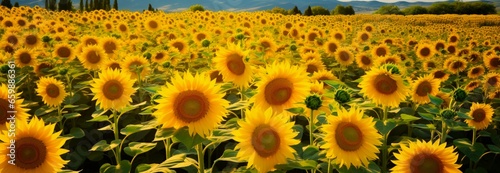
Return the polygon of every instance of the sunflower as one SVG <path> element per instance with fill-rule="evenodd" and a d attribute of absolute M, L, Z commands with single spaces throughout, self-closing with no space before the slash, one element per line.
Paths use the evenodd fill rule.
<path fill-rule="evenodd" d="M 151 58 L 152 63 L 153 62 L 157 62 L 155 63 L 161 64 L 166 61 L 167 61 L 168 57 L 168 55 L 167 51 L 162 51 L 164 50 L 160 51 L 159 51 L 155 53 L 154 54 Z"/>
<path fill-rule="evenodd" d="M 101 38 L 99 42 L 101 47 L 102 47 L 106 54 L 111 55 L 111 56 L 117 53 L 118 53 L 118 51 L 121 47 L 120 43 L 119 42 L 116 38 L 112 37 L 104 37 L 106 38 Z"/>
<path fill-rule="evenodd" d="M 301 61 L 306 62 L 306 61 L 315 60 L 321 60 L 321 54 L 318 52 L 307 52 L 303 54 L 300 54 L 301 58 Z"/>
<path fill-rule="evenodd" d="M 334 54 L 340 46 L 340 43 L 338 41 L 334 40 L 330 40 L 326 42 L 323 45 L 325 52 L 330 55 L 334 55 Z"/>
<path fill-rule="evenodd" d="M 368 73 L 361 77 L 362 81 L 358 84 L 362 91 L 359 91 L 372 100 L 377 104 L 381 104 L 383 106 L 398 107 L 400 102 L 404 100 L 410 91 L 408 87 L 404 85 L 401 75 L 393 74 L 385 68 L 372 68 Z"/>
<path fill-rule="evenodd" d="M 358 66 L 359 67 L 365 70 L 369 70 L 373 65 L 374 64 L 372 59 L 368 54 L 364 53 L 358 53 L 356 56 L 356 62 Z"/>
<path fill-rule="evenodd" d="M 123 61 L 120 66 L 122 69 L 124 73 L 128 73 L 132 79 L 137 79 L 139 76 L 141 80 L 145 80 L 146 76 L 150 73 L 150 69 L 148 60 L 141 56 L 137 56 L 133 55 L 131 56 L 127 56 Z M 140 71 L 140 73 L 136 72 Z"/>
<path fill-rule="evenodd" d="M 26 48 L 21 48 L 17 50 L 14 55 L 16 65 L 20 67 L 30 66 L 34 66 L 37 62 L 37 53 L 34 51 L 30 49 Z"/>
<path fill-rule="evenodd" d="M 180 38 L 176 38 L 178 39 L 174 39 L 170 41 L 169 41 L 168 45 L 169 47 L 173 47 L 177 49 L 181 54 L 185 54 L 187 53 L 189 48 L 187 42 Z"/>
<path fill-rule="evenodd" d="M 375 31 L 375 27 L 371 24 L 367 23 L 368 24 L 364 24 L 362 28 L 363 28 L 363 30 L 370 33 Z"/>
<path fill-rule="evenodd" d="M 399 56 L 395 55 L 389 55 L 391 56 L 386 56 L 378 57 L 375 61 L 375 65 L 377 66 L 381 66 L 385 64 L 392 64 L 397 65 L 401 63 L 401 60 Z"/>
<path fill-rule="evenodd" d="M 120 62 L 114 60 L 110 60 L 104 63 L 104 69 L 111 68 L 109 69 L 117 70 L 121 70 L 121 66 Z"/>
<path fill-rule="evenodd" d="M 338 48 L 336 52 L 335 53 L 335 58 L 337 62 L 343 66 L 347 66 L 353 63 L 354 59 L 354 56 L 352 52 L 347 48 Z"/>
<path fill-rule="evenodd" d="M 445 62 L 445 64 L 448 64 L 447 69 L 454 74 L 456 74 L 463 71 L 467 68 L 467 61 L 462 58 L 456 57 L 451 57 L 453 58 L 448 58 Z M 446 62 L 447 61 L 449 62 Z"/>
<path fill-rule="evenodd" d="M 158 100 L 158 105 L 154 107 L 157 109 L 153 114 L 157 119 L 158 123 L 162 125 L 163 128 L 168 128 L 172 127 L 178 129 L 182 127 L 187 126 L 191 135 L 197 134 L 203 137 L 210 135 L 212 130 L 216 128 L 226 115 L 227 111 L 225 108 L 229 106 L 229 102 L 223 99 L 225 94 L 220 92 L 221 88 L 220 86 L 215 84 L 215 80 L 210 80 L 209 76 L 197 74 L 193 76 L 189 71 L 182 74 L 177 73 L 171 78 L 171 83 L 167 83 L 158 93 L 163 97 Z"/>
<path fill-rule="evenodd" d="M 446 44 L 444 40 L 436 40 L 438 41 L 434 42 L 434 50 L 438 52 L 441 52 L 441 50 L 445 49 Z"/>
<path fill-rule="evenodd" d="M 60 172 L 64 166 L 68 161 L 63 160 L 60 155 L 67 153 L 69 151 L 62 148 L 67 139 L 59 138 L 62 131 L 56 132 L 54 133 L 55 124 L 45 126 L 43 120 L 33 117 L 29 122 L 25 121 L 16 121 L 16 134 L 13 138 L 8 130 L 3 130 L 0 139 L 4 143 L 0 143 L 2 147 L 0 150 L 1 157 L 0 158 L 0 171 L 3 172 L 29 173 L 30 172 Z M 15 140 L 15 164 L 10 164 L 11 157 L 8 154 L 12 152 L 9 148 L 11 140 Z"/>
<path fill-rule="evenodd" d="M 247 87 L 253 78 L 252 74 L 254 70 L 250 63 L 248 63 L 245 59 L 248 55 L 249 51 L 243 51 L 240 45 L 236 45 L 229 43 L 227 48 L 220 48 L 216 53 L 217 56 L 212 60 L 215 64 L 215 68 L 219 70 L 223 77 L 224 81 L 232 81 L 235 85 L 243 87 Z"/>
<path fill-rule="evenodd" d="M 467 76 L 472 79 L 478 78 L 478 77 L 483 75 L 485 72 L 485 71 L 484 67 L 480 66 L 476 66 L 472 68 L 468 71 L 468 75 Z"/>
<path fill-rule="evenodd" d="M 310 42 L 314 42 L 316 39 L 320 37 L 319 33 L 316 31 L 310 30 L 310 31 L 306 33 L 306 41 Z"/>
<path fill-rule="evenodd" d="M 361 42 L 368 42 L 369 40 L 372 36 L 369 32 L 364 31 L 362 32 L 358 32 L 357 37 L 360 43 Z"/>
<path fill-rule="evenodd" d="M 92 70 L 97 70 L 101 68 L 104 63 L 108 60 L 108 54 L 106 54 L 103 48 L 97 45 L 92 45 L 84 48 L 80 56 L 78 57 L 83 66 L 87 69 Z"/>
<path fill-rule="evenodd" d="M 35 66 L 34 68 L 34 72 L 35 72 L 37 76 L 41 77 L 42 76 L 48 75 L 51 69 L 52 70 L 54 67 L 55 66 L 49 63 L 47 63 L 43 62 L 45 63 L 40 63 Z"/>
<path fill-rule="evenodd" d="M 331 71 L 325 70 L 320 70 L 316 72 L 311 76 L 311 80 L 315 81 L 319 81 L 323 83 L 325 88 L 327 88 L 330 86 L 323 82 L 325 80 L 338 80 L 338 79 Z"/>
<path fill-rule="evenodd" d="M 9 54 L 14 54 L 15 50 L 16 50 L 15 47 L 10 44 L 6 42 L 2 42 L 4 41 L 0 42 L 0 52 L 2 51 Z"/>
<path fill-rule="evenodd" d="M 39 47 L 42 43 L 42 40 L 40 39 L 38 35 L 34 34 L 26 34 L 23 38 L 23 42 L 25 47 L 30 48 L 35 48 Z"/>
<path fill-rule="evenodd" d="M 201 46 L 202 41 L 206 39 L 206 40 L 210 40 L 210 36 L 207 32 L 199 31 L 201 32 L 197 32 L 193 34 L 193 41 L 199 45 Z"/>
<path fill-rule="evenodd" d="M 345 34 L 343 32 L 339 30 L 334 30 L 336 31 L 333 31 L 331 35 L 336 41 L 341 42 L 345 39 Z"/>
<path fill-rule="evenodd" d="M 14 109 L 11 108 L 11 105 L 9 101 L 11 100 L 8 86 L 7 85 L 2 83 L 0 87 L 0 130 L 6 130 L 7 128 L 6 124 L 8 119 L 11 115 L 7 112 L 10 111 L 15 111 L 15 121 L 18 122 L 26 122 L 29 115 L 28 113 L 29 109 L 25 108 L 25 105 L 23 105 L 23 99 L 16 99 L 14 105 Z M 16 98 L 20 98 L 21 94 L 19 93 L 15 93 L 17 94 L 14 94 Z"/>
<path fill-rule="evenodd" d="M 93 36 L 86 35 L 81 38 L 81 42 L 84 46 L 97 45 L 98 45 L 100 40 L 97 37 Z"/>
<path fill-rule="evenodd" d="M 424 61 L 423 64 L 423 69 L 426 71 L 432 70 L 436 68 L 438 66 L 436 61 L 431 59 Z"/>
<path fill-rule="evenodd" d="M 483 88 L 486 89 L 490 88 L 488 87 L 499 88 L 500 86 L 500 74 L 494 72 L 490 72 L 484 76 L 484 84 Z"/>
<path fill-rule="evenodd" d="M 262 37 L 257 41 L 259 46 L 257 47 L 259 52 L 265 52 L 266 55 L 270 55 L 276 52 L 277 48 L 276 44 L 272 38 L 268 37 Z"/>
<path fill-rule="evenodd" d="M 425 104 L 430 102 L 428 95 L 429 94 L 433 96 L 435 96 L 439 91 L 440 84 L 440 80 L 438 79 L 434 79 L 433 76 L 429 75 L 424 75 L 426 76 L 420 77 L 415 81 L 413 85 L 413 89 L 412 93 L 413 93 L 412 97 L 414 102 L 420 104 Z"/>
<path fill-rule="evenodd" d="M 348 169 L 352 166 L 356 167 L 367 166 L 371 160 L 376 160 L 379 152 L 377 146 L 380 146 L 382 137 L 375 128 L 375 123 L 372 117 L 364 117 L 364 111 L 355 107 L 348 111 L 342 107 L 338 111 L 338 116 L 327 116 L 328 124 L 324 125 L 322 129 L 326 134 L 324 138 L 325 144 L 320 147 L 326 149 L 326 156 L 329 158 L 334 158 L 334 162 L 342 167 L 344 164 Z"/>
<path fill-rule="evenodd" d="M 13 33 L 7 33 L 3 35 L 2 41 L 5 41 L 10 44 L 14 47 L 17 47 L 20 43 L 21 41 L 18 35 L 19 34 Z"/>
<path fill-rule="evenodd" d="M 318 71 L 326 69 L 326 68 L 322 61 L 317 59 L 313 59 L 313 60 L 306 61 L 303 65 L 305 68 L 306 66 L 306 72 L 307 72 L 312 75 L 314 73 Z"/>
<path fill-rule="evenodd" d="M 219 70 L 213 69 L 206 72 L 206 73 L 210 78 L 210 80 L 215 80 L 216 83 L 222 83 L 223 81 L 223 77 Z"/>
<path fill-rule="evenodd" d="M 37 84 L 37 90 L 36 88 L 37 95 L 41 96 L 44 103 L 45 103 L 49 106 L 55 107 L 60 106 L 67 94 L 64 88 L 64 84 L 56 79 L 51 77 L 42 77 Z"/>
<path fill-rule="evenodd" d="M 64 44 L 59 44 L 55 46 L 53 53 L 53 56 L 56 57 L 62 58 L 65 62 L 67 62 L 71 61 L 75 58 L 75 54 L 73 49 L 69 44 L 63 43 Z"/>
<path fill-rule="evenodd" d="M 107 110 L 109 109 L 120 110 L 130 104 L 132 100 L 131 96 L 135 93 L 136 89 L 132 88 L 135 80 L 130 77 L 127 73 L 124 73 L 119 70 L 114 70 L 109 68 L 103 70 L 99 74 L 99 78 L 94 78 L 93 82 L 91 85 L 91 91 L 95 94 L 92 100 L 97 100 L 97 105 L 100 105 L 101 108 Z"/>
<path fill-rule="evenodd" d="M 485 56 L 483 60 L 484 65 L 490 70 L 496 70 L 500 68 L 500 56 L 496 55 L 491 55 L 489 56 Z"/>
<path fill-rule="evenodd" d="M 389 55 L 390 53 L 389 47 L 385 44 L 381 44 L 377 46 L 374 46 L 372 49 L 372 57 L 380 57 Z"/>
<path fill-rule="evenodd" d="M 423 43 L 425 44 L 418 45 L 418 48 L 416 52 L 417 56 L 422 60 L 424 60 L 428 59 L 433 56 L 434 56 L 435 53 L 433 48 L 432 50 L 432 45 L 427 43 Z"/>
<path fill-rule="evenodd" d="M 458 44 L 459 38 L 460 38 L 458 34 L 455 33 L 451 34 L 448 38 L 448 43 L 454 44 Z"/>
<path fill-rule="evenodd" d="M 494 109 L 488 104 L 472 103 L 469 114 L 467 115 L 472 119 L 466 119 L 465 121 L 469 126 L 474 127 L 478 130 L 482 130 L 487 128 L 488 126 L 492 121 L 492 117 L 494 113 Z"/>
<path fill-rule="evenodd" d="M 440 144 L 438 139 L 434 143 L 431 141 L 427 142 L 418 140 L 415 142 L 410 142 L 407 146 L 402 144 L 399 153 L 394 153 L 394 155 L 397 160 L 391 160 L 396 165 L 390 170 L 393 172 L 409 173 L 416 172 L 436 172 L 457 173 L 461 172 L 458 168 L 462 165 L 454 164 L 458 159 L 458 154 L 453 151 L 455 149 L 452 147 L 446 147 L 446 143 Z"/>
<path fill-rule="evenodd" d="M 287 159 L 294 159 L 295 150 L 290 146 L 300 144 L 299 140 L 294 139 L 298 133 L 292 130 L 294 123 L 289 121 L 289 118 L 283 113 L 278 114 L 269 108 L 264 110 L 254 107 L 254 108 L 245 112 L 245 119 L 238 121 L 240 128 L 232 132 L 235 141 L 240 142 L 235 146 L 235 150 L 239 150 L 236 157 L 241 160 L 248 161 L 247 168 L 254 167 L 256 168 L 258 172 L 268 172 L 274 170 L 275 165 L 287 163 Z"/>
<path fill-rule="evenodd" d="M 147 18 L 149 19 L 145 20 L 143 24 L 147 31 L 154 32 L 159 30 L 160 28 L 160 24 L 157 18 Z"/>
<path fill-rule="evenodd" d="M 272 107 L 273 111 L 280 113 L 286 109 L 293 107 L 295 103 L 299 102 L 304 100 L 309 93 L 310 88 L 307 73 L 304 73 L 305 69 L 303 69 L 297 66 L 293 66 L 287 62 L 280 63 L 275 63 L 267 67 L 266 69 L 267 75 L 262 76 L 262 80 L 257 83 L 257 94 L 251 98 L 251 101 L 254 102 L 255 106 L 260 108 L 265 109 Z"/>
<path fill-rule="evenodd" d="M 432 72 L 431 73 L 435 79 L 439 79 L 442 82 L 446 81 L 449 77 L 450 75 L 448 72 L 447 74 L 445 70 L 437 69 Z"/>
<path fill-rule="evenodd" d="M 472 80 L 474 81 L 470 81 L 465 87 L 465 90 L 469 92 L 470 92 L 477 88 L 481 83 L 479 80 Z"/>
<path fill-rule="evenodd" d="M 450 45 L 447 45 L 446 50 L 449 54 L 455 55 L 457 52 L 457 45 L 452 44 L 448 44 Z"/>

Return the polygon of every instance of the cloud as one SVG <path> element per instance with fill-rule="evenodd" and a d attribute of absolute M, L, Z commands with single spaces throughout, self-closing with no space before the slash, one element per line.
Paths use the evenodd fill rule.
<path fill-rule="evenodd" d="M 189 8 L 178 8 L 169 10 L 167 11 L 171 12 L 179 12 L 187 10 Z"/>
<path fill-rule="evenodd" d="M 249 8 L 245 8 L 236 10 L 237 12 L 246 11 L 253 11 L 258 10 L 262 8 L 268 6 L 266 5 L 262 6 L 258 6 Z"/>
<path fill-rule="evenodd" d="M 27 3 L 28 5 L 32 5 L 35 4 L 36 5 L 42 2 L 42 0 L 35 0 L 37 1 L 32 1 Z"/>
<path fill-rule="evenodd" d="M 157 8 L 157 9 L 164 11 L 169 9 L 173 6 L 171 5 L 165 5 Z"/>

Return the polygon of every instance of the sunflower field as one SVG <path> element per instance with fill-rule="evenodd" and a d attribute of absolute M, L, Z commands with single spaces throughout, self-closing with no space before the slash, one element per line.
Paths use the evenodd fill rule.
<path fill-rule="evenodd" d="M 288 16 L 263 12 L 131 12 L 127 11 L 55 12 L 36 7 L 0 8 L 0 173 L 100 172 L 104 173 L 151 172 L 305 172 L 309 173 L 352 172 L 410 172 L 415 173 L 498 172 L 500 145 L 499 123 L 500 119 L 500 15 L 429 15 L 407 16 L 375 15 L 325 16 Z"/>

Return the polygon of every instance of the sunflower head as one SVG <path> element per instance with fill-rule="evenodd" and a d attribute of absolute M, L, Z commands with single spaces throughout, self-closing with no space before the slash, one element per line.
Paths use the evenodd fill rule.
<path fill-rule="evenodd" d="M 266 172 L 274 170 L 275 165 L 287 163 L 287 159 L 294 158 L 294 154 L 295 150 L 290 146 L 300 144 L 299 140 L 293 138 L 298 134 L 292 130 L 293 124 L 285 114 L 284 112 L 278 114 L 269 108 L 264 110 L 254 107 L 254 108 L 245 112 L 245 119 L 238 121 L 240 128 L 232 132 L 234 136 L 235 141 L 239 142 L 234 149 L 238 150 L 237 157 L 241 160 L 247 160 L 248 162 L 247 168 L 254 167 L 260 172 Z"/>
<path fill-rule="evenodd" d="M 132 100 L 131 95 L 136 92 L 133 86 L 135 80 L 130 77 L 127 73 L 124 73 L 119 70 L 114 70 L 109 68 L 103 70 L 99 74 L 99 78 L 95 78 L 91 86 L 91 90 L 95 95 L 93 100 L 97 100 L 97 105 L 100 105 L 101 108 L 107 110 L 109 109 L 120 110 L 130 104 Z"/>
<path fill-rule="evenodd" d="M 354 59 L 354 55 L 353 54 L 349 49 L 345 48 L 338 48 L 336 52 L 335 53 L 335 58 L 338 63 L 344 66 L 347 66 L 353 63 Z"/>
<path fill-rule="evenodd" d="M 227 48 L 220 48 L 216 53 L 217 56 L 213 59 L 215 66 L 219 71 L 222 75 L 224 80 L 233 82 L 236 86 L 247 87 L 253 78 L 252 72 L 254 71 L 251 65 L 247 62 L 246 58 L 248 55 L 249 51 L 243 51 L 240 45 L 237 45 L 229 43 Z"/>
<path fill-rule="evenodd" d="M 438 79 L 434 79 L 431 75 L 426 75 L 424 76 L 419 78 L 414 82 L 413 87 L 412 98 L 414 102 L 421 104 L 425 104 L 430 102 L 430 98 L 428 96 L 429 94 L 433 96 L 435 96 L 439 91 L 440 82 Z"/>
<path fill-rule="evenodd" d="M 390 170 L 393 172 L 447 172 L 462 172 L 458 169 L 462 165 L 454 164 L 458 159 L 458 154 L 453 151 L 455 149 L 452 147 L 446 147 L 446 143 L 440 144 L 438 139 L 435 143 L 431 141 L 427 142 L 418 140 L 415 142 L 410 142 L 408 146 L 402 145 L 398 153 L 393 154 L 397 160 L 391 161 L 396 165 Z"/>
<path fill-rule="evenodd" d="M 465 120 L 468 125 L 477 129 L 480 130 L 486 129 L 488 126 L 492 121 L 492 117 L 494 113 L 494 109 L 489 104 L 473 103 L 470 109 L 468 116 L 473 119 L 467 119 Z"/>
<path fill-rule="evenodd" d="M 56 79 L 51 77 L 41 77 L 37 85 L 38 86 L 36 90 L 39 96 L 42 96 L 42 100 L 48 105 L 54 107 L 61 105 L 61 104 L 64 100 L 64 99 L 67 95 L 65 89 L 64 84 Z"/>
<path fill-rule="evenodd" d="M 373 68 L 363 76 L 362 75 L 362 80 L 359 84 L 362 94 L 371 99 L 377 104 L 381 104 L 383 106 L 395 107 L 399 106 L 399 103 L 404 100 L 409 92 L 408 86 L 404 85 L 403 80 L 401 75 L 390 73 L 392 72 L 384 68 Z"/>
<path fill-rule="evenodd" d="M 341 107 L 338 111 L 338 116 L 327 116 L 328 124 L 324 125 L 322 129 L 327 134 L 324 138 L 325 144 L 320 147 L 326 149 L 326 154 L 328 158 L 335 158 L 334 162 L 335 162 L 341 166 L 345 165 L 348 169 L 351 165 L 355 167 L 367 166 L 371 160 L 374 160 L 378 158 L 377 153 L 379 153 L 377 147 L 382 144 L 381 140 L 382 136 L 378 132 L 375 127 L 375 123 L 372 117 L 364 117 L 364 112 L 356 107 L 352 108 L 348 111 Z"/>

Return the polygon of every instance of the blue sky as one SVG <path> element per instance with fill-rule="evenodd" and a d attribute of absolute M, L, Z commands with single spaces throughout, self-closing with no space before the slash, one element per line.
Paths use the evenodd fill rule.
<path fill-rule="evenodd" d="M 378 0 L 376 1 L 390 3 L 401 1 L 412 2 L 432 2 L 447 1 L 445 0 Z M 346 2 L 353 1 L 351 0 L 340 0 L 338 1 Z M 374 1 L 372 0 L 355 0 L 358 1 Z M 463 0 L 464 2 L 471 1 L 475 1 L 473 0 Z"/>

